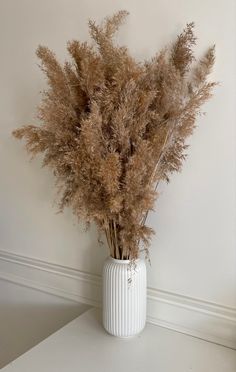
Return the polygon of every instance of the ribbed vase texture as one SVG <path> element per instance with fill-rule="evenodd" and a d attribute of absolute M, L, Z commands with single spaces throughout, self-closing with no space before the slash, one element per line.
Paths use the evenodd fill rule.
<path fill-rule="evenodd" d="M 146 320 L 146 266 L 144 260 L 140 259 L 136 260 L 135 267 L 131 266 L 128 260 L 117 260 L 110 257 L 104 262 L 103 271 L 103 325 L 107 332 L 115 336 L 122 337 L 130 337 L 136 335 L 142 331 L 145 326 Z"/>

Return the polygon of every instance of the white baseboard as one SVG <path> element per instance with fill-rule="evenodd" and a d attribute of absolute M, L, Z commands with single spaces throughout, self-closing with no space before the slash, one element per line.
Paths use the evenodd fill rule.
<path fill-rule="evenodd" d="M 172 329 L 183 333 L 232 348 L 236 348 L 236 309 L 192 298 L 177 294 L 151 288 L 148 288 L 148 306 L 147 317 L 148 321 L 154 324 Z M 0 251 L 0 278 L 66 298 L 97 307 L 101 306 L 101 278 L 100 276 L 84 272 L 55 264 L 44 262 L 40 260 Z"/>

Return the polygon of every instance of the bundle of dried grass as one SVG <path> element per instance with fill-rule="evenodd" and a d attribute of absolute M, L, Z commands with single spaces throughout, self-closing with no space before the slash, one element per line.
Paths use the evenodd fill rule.
<path fill-rule="evenodd" d="M 107 19 L 99 26 L 89 20 L 90 35 L 96 44 L 92 46 L 85 42 L 70 41 L 67 48 L 73 62 L 67 62 L 62 66 L 58 63 L 54 54 L 47 47 L 39 46 L 37 52 L 49 86 L 38 109 L 38 118 L 42 121 L 40 126 L 27 125 L 12 132 L 16 138 L 25 138 L 27 151 L 33 155 L 44 153 L 43 165 L 52 168 L 60 194 L 60 210 L 68 206 L 72 207 L 74 214 L 87 223 L 94 221 L 101 231 L 105 232 L 111 256 L 118 259 L 136 259 L 139 255 L 141 243 L 148 254 L 148 246 L 153 230 L 145 224 L 148 211 L 152 209 L 157 195 L 157 185 L 162 180 L 169 181 L 169 177 L 172 172 L 180 171 L 185 155 L 186 146 L 185 140 L 193 132 L 196 118 L 203 103 L 210 98 L 215 83 L 206 81 L 214 63 L 214 47 L 210 48 L 202 60 L 194 64 L 193 46 L 197 42 L 193 32 L 193 23 L 188 24 L 172 46 L 163 50 L 149 61 L 139 63 L 132 58 L 126 48 L 118 46 L 114 43 L 113 36 L 127 15 L 127 11 L 121 11 Z"/>

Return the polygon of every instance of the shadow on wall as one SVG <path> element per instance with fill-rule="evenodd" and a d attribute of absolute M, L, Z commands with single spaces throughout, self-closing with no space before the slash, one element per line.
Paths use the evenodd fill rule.
<path fill-rule="evenodd" d="M 1 295 L 0 300 L 0 368 L 1 368 L 15 359 L 75 318 L 90 308 L 86 305 L 81 304 L 28 288 L 23 287 L 0 279 L 0 291 Z"/>

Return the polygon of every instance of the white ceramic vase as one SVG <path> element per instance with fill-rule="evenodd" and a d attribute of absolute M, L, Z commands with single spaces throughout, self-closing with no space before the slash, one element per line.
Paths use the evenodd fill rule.
<path fill-rule="evenodd" d="M 103 268 L 103 325 L 106 331 L 111 334 L 118 337 L 131 337 L 140 333 L 145 326 L 146 320 L 146 268 L 145 261 L 141 259 L 136 260 L 134 267 L 130 265 L 130 260 L 118 260 L 110 257 L 105 260 Z"/>

